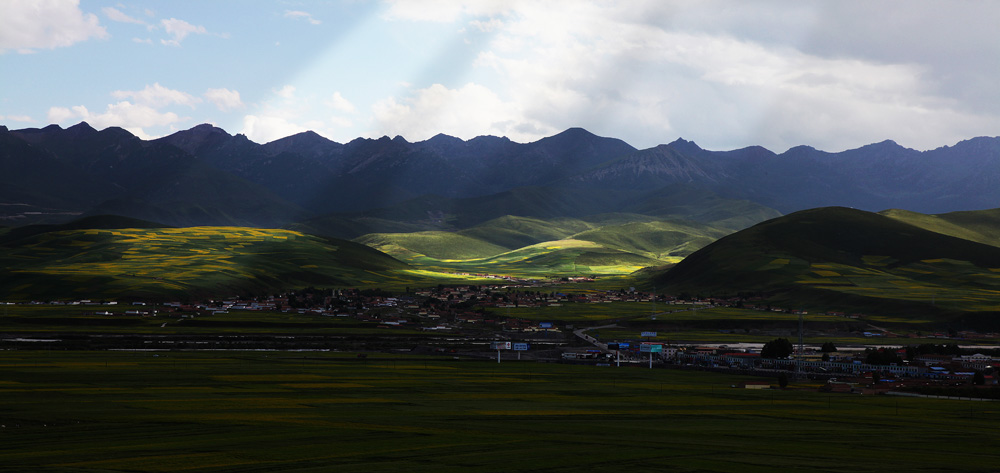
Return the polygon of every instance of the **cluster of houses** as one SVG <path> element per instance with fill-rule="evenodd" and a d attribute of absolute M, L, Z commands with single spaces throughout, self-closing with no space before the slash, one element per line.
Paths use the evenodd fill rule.
<path fill-rule="evenodd" d="M 761 357 L 760 353 L 752 350 L 740 351 L 731 350 L 724 347 L 689 347 L 677 353 L 677 359 L 682 362 L 706 366 L 737 369 L 772 371 L 794 371 L 809 374 L 819 374 L 825 377 L 844 375 L 860 375 L 871 377 L 872 373 L 891 379 L 913 378 L 937 380 L 970 380 L 980 371 L 988 385 L 997 383 L 992 374 L 1000 371 L 1000 357 L 979 353 L 965 355 L 955 354 L 919 354 L 906 361 L 907 352 L 905 348 L 889 348 L 903 363 L 883 364 L 868 363 L 866 351 L 837 352 L 829 353 L 824 357 L 822 353 L 811 351 L 786 359 L 771 359 Z"/>

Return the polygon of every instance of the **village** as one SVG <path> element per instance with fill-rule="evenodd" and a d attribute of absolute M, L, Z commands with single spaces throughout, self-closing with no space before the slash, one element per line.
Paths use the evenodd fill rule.
<path fill-rule="evenodd" d="M 940 345 L 926 343 L 889 348 L 884 339 L 878 344 L 864 343 L 873 338 L 913 338 L 886 330 L 866 330 L 858 334 L 863 339 L 846 347 L 798 345 L 787 357 L 775 358 L 762 356 L 760 344 L 741 344 L 737 347 L 718 344 L 642 341 L 636 332 L 634 339 L 600 340 L 589 334 L 586 327 L 577 327 L 559 320 L 543 321 L 509 316 L 509 309 L 552 308 L 581 304 L 647 303 L 665 315 L 675 311 L 730 307 L 804 315 L 804 311 L 750 305 L 743 299 L 684 300 L 662 294 L 656 295 L 632 289 L 567 293 L 507 285 L 439 286 L 394 294 L 377 290 L 307 288 L 299 291 L 265 297 L 233 298 L 190 303 L 134 301 L 130 302 L 79 300 L 29 303 L 35 305 L 95 307 L 90 315 L 107 317 L 216 318 L 239 312 L 273 312 L 348 320 L 390 330 L 394 328 L 430 332 L 461 340 L 459 351 L 467 355 L 477 355 L 470 347 L 481 346 L 479 356 L 495 356 L 489 341 L 512 340 L 527 348 L 529 341 L 537 348 L 524 359 L 597 364 L 642 364 L 740 372 L 764 376 L 786 374 L 795 377 L 830 380 L 826 388 L 832 392 L 879 392 L 911 385 L 937 385 L 972 384 L 986 386 L 998 384 L 994 366 L 1000 365 L 1000 351 L 993 348 L 978 351 L 959 348 L 958 342 L 997 336 L 972 332 L 930 333 L 921 337 L 945 339 Z M 648 312 L 633 316 L 601 321 L 603 325 L 625 322 L 631 318 L 650 318 Z M 832 311 L 825 314 L 850 319 L 864 318 L 864 314 L 846 314 Z M 440 352 L 456 353 L 456 349 L 436 349 Z M 510 359 L 514 353 L 494 353 Z"/>

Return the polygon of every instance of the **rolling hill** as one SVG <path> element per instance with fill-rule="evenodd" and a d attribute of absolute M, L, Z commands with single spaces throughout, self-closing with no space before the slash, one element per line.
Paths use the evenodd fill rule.
<path fill-rule="evenodd" d="M 716 295 L 755 294 L 765 296 L 769 301 L 817 310 L 894 312 L 898 315 L 915 317 L 924 315 L 940 320 L 990 327 L 1000 323 L 993 315 L 1000 307 L 1000 248 L 919 227 L 888 216 L 845 208 L 821 208 L 798 212 L 762 223 L 722 238 L 694 253 L 672 268 L 651 276 L 646 283 L 672 290 Z M 945 228 L 955 229 L 954 217 L 911 216 L 910 220 L 934 220 L 942 218 L 953 221 Z"/>
<path fill-rule="evenodd" d="M 362 236 L 354 240 L 389 254 L 417 267 L 449 268 L 471 272 L 535 277 L 607 275 L 624 275 L 647 266 L 660 266 L 678 261 L 685 256 L 731 231 L 693 222 L 655 220 L 651 217 L 627 214 L 603 214 L 588 220 L 563 218 L 549 220 L 510 216 L 501 217 L 464 230 L 454 232 L 428 231 L 405 233 L 375 233 Z"/>
<path fill-rule="evenodd" d="M 232 294 L 267 294 L 305 287 L 360 286 L 391 282 L 408 268 L 405 264 L 373 249 L 353 242 L 313 236 L 286 230 L 226 227 L 152 228 L 120 228 L 106 223 L 102 228 L 71 228 L 91 226 L 87 221 L 28 234 L 11 236 L 8 232 L 0 245 L 0 267 L 5 268 L 0 278 L 0 291 L 7 300 L 86 298 L 90 299 L 121 298 L 188 300 Z"/>
<path fill-rule="evenodd" d="M 903 210 L 893 209 L 879 213 L 888 217 L 931 231 L 993 246 L 1000 246 L 1000 209 L 955 212 L 933 215 L 929 215 Z"/>

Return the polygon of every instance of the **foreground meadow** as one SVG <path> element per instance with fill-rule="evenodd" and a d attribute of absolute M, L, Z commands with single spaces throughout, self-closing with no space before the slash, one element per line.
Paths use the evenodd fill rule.
<path fill-rule="evenodd" d="M 774 471 L 884 471 L 887 465 L 910 471 L 994 471 L 1000 460 L 1000 403 L 820 394 L 813 389 L 753 391 L 729 387 L 742 379 L 725 375 L 671 370 L 439 359 L 358 357 L 333 353 L 57 352 L 4 351 L 0 353 L 0 438 L 0 470 L 45 472 L 288 471 L 354 471 L 377 472 L 422 471 Z"/>

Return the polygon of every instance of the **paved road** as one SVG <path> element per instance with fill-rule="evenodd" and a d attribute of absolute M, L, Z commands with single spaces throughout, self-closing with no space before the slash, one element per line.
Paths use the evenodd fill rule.
<path fill-rule="evenodd" d="M 594 345 L 604 352 L 609 352 L 607 344 L 599 341 L 593 337 L 585 333 L 586 331 L 610 328 L 614 328 L 619 327 L 615 324 L 582 328 L 574 330 L 574 335 Z"/>

